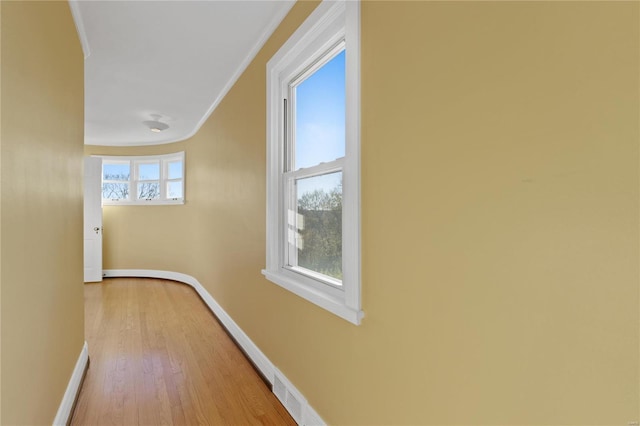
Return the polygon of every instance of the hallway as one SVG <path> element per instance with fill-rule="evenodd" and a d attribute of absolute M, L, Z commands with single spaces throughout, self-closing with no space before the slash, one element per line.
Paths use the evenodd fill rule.
<path fill-rule="evenodd" d="M 89 368 L 72 419 L 71 425 L 172 425 L 211 424 L 238 425 L 261 424 L 296 424 L 191 287 L 170 281 L 136 278 L 111 278 L 101 284 L 85 284 L 85 332 L 91 355 Z"/>

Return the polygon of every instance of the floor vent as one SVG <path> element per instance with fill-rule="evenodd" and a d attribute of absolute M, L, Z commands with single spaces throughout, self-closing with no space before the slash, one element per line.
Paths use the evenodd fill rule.
<path fill-rule="evenodd" d="M 304 425 L 303 416 L 304 408 L 307 404 L 303 397 L 298 393 L 290 382 L 276 369 L 274 377 L 273 388 L 273 392 L 294 419 L 299 425 Z"/>

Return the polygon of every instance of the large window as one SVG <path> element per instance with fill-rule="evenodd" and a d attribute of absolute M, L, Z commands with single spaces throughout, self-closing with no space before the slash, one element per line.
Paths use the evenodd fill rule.
<path fill-rule="evenodd" d="M 103 204 L 107 205 L 130 204 L 184 204 L 184 152 L 179 153 L 156 156 L 132 157 L 103 157 L 102 194 Z"/>
<path fill-rule="evenodd" d="M 359 325 L 362 314 L 360 302 L 359 143 L 359 2 L 332 2 L 324 1 L 268 63 L 268 144 L 267 267 L 263 272 L 268 279 L 347 320 Z"/>

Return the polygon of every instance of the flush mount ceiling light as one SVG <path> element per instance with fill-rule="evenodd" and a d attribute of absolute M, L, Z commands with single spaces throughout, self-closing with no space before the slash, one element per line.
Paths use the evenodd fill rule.
<path fill-rule="evenodd" d="M 158 120 L 162 117 L 160 115 L 156 114 L 151 114 L 152 120 L 146 121 L 141 122 L 153 132 L 156 133 L 159 133 L 169 128 L 169 125 Z"/>

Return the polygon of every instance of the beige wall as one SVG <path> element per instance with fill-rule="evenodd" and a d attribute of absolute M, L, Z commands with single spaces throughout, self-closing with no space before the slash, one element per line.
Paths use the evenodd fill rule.
<path fill-rule="evenodd" d="M 191 256 L 185 254 L 185 248 L 190 246 L 192 222 L 187 219 L 191 210 L 190 193 L 186 192 L 187 201 L 185 205 L 145 206 L 103 206 L 103 269 L 158 269 L 171 271 L 184 272 L 188 270 L 187 264 Z M 164 154 L 185 151 L 185 143 L 174 143 L 164 145 L 123 148 L 119 147 L 85 146 L 85 155 L 141 155 Z M 185 183 L 190 182 L 186 178 Z"/>
<path fill-rule="evenodd" d="M 362 5 L 362 107 L 363 325 L 356 327 L 269 283 L 259 274 L 265 263 L 265 63 L 314 7 L 314 3 L 298 3 L 201 130 L 183 145 L 187 153 L 187 204 L 181 207 L 105 208 L 106 268 L 174 269 L 195 276 L 278 367 L 293 381 L 325 420 L 332 424 L 546 424 L 623 424 L 639 420 L 640 344 L 638 238 L 639 3 L 533 2 L 367 2 Z M 149 222 L 154 223 L 142 242 L 133 230 Z M 162 148 L 140 148 L 136 155 Z"/>
<path fill-rule="evenodd" d="M 2 358 L 2 417 L 0 421 L 3 425 L 43 425 L 53 421 L 83 344 L 82 229 L 83 79 L 83 56 L 67 2 L 3 2 L 1 4 L 2 57 L 1 190 L 1 265 L 2 304 L 1 308 Z"/>

